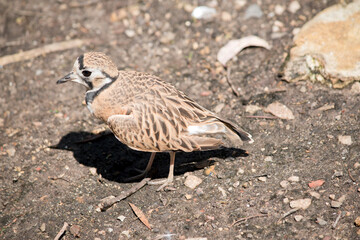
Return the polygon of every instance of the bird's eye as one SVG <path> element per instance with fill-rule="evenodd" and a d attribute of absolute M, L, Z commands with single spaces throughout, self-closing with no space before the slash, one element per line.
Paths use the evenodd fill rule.
<path fill-rule="evenodd" d="M 92 72 L 85 70 L 83 71 L 82 72 L 83 76 L 88 77 L 90 76 Z"/>

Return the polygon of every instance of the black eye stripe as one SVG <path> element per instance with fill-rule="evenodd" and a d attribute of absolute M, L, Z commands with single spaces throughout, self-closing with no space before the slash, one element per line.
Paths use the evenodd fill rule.
<path fill-rule="evenodd" d="M 82 72 L 83 76 L 88 77 L 92 74 L 92 72 L 85 70 L 83 71 Z"/>

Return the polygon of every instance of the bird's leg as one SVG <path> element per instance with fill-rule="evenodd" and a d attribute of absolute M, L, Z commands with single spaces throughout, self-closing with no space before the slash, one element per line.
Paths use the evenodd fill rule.
<path fill-rule="evenodd" d="M 168 177 L 167 179 L 158 181 L 152 181 L 148 182 L 148 184 L 152 185 L 156 185 L 163 184 L 156 190 L 159 191 L 168 185 L 173 182 L 174 174 L 174 170 L 175 156 L 175 152 L 170 152 L 170 165 Z"/>
<path fill-rule="evenodd" d="M 156 154 L 156 152 L 152 152 L 149 160 L 145 170 L 143 171 L 139 170 L 141 171 L 141 174 L 131 177 L 125 180 L 130 181 L 131 181 L 139 179 L 145 177 L 151 168 L 152 165 Z"/>

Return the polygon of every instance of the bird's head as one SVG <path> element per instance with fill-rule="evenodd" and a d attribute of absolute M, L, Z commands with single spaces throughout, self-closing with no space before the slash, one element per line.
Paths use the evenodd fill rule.
<path fill-rule="evenodd" d="M 75 62 L 72 71 L 62 78 L 55 83 L 59 84 L 64 83 L 70 81 L 79 83 L 87 87 L 88 90 L 99 89 L 106 84 L 111 82 L 115 80 L 118 76 L 118 70 L 116 66 L 108 56 L 103 53 L 99 52 L 88 52 L 78 57 Z"/>

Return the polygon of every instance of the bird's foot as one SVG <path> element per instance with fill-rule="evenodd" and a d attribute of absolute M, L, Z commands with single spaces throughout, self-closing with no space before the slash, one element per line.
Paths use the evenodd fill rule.
<path fill-rule="evenodd" d="M 159 191 L 163 189 L 169 185 L 173 183 L 173 179 L 172 178 L 168 178 L 166 179 L 154 181 L 149 181 L 148 184 L 151 185 L 158 185 L 162 184 L 161 185 L 156 191 Z"/>

